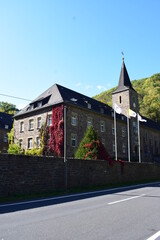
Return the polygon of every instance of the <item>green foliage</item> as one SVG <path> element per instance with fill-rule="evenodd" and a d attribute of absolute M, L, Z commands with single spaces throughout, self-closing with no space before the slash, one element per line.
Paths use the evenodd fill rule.
<path fill-rule="evenodd" d="M 156 74 L 155 74 L 152 76 L 151 77 L 132 81 L 132 85 L 135 90 L 137 91 L 139 100 L 139 104 L 140 114 L 153 120 L 156 121 L 160 122 L 160 73 Z M 116 87 L 104 92 L 103 92 L 100 94 L 95 96 L 94 98 L 109 105 L 110 106 L 112 106 L 112 93 L 116 88 Z"/>
<path fill-rule="evenodd" d="M 14 141 L 14 128 L 15 120 L 13 123 L 13 126 L 10 132 L 6 134 L 8 135 L 8 143 L 9 145 L 13 145 Z"/>
<path fill-rule="evenodd" d="M 22 147 L 19 146 L 19 144 L 14 144 L 14 123 L 13 121 L 13 126 L 10 132 L 6 134 L 8 135 L 8 142 L 9 146 L 8 151 L 9 154 L 23 154 L 24 150 L 20 148 Z"/>
<path fill-rule="evenodd" d="M 25 150 L 25 155 L 29 155 L 40 156 L 42 155 L 42 148 L 37 149 L 39 148 L 31 148 L 33 149 L 29 149 Z"/>
<path fill-rule="evenodd" d="M 48 146 L 49 133 L 49 129 L 47 125 L 47 120 L 46 118 L 46 123 L 42 125 L 40 131 L 40 135 L 41 141 L 40 148 L 42 152 L 42 155 L 47 155 L 49 151 Z"/>
<path fill-rule="evenodd" d="M 88 153 L 88 149 L 84 147 L 87 144 L 92 142 L 93 141 L 97 141 L 98 137 L 97 139 L 97 134 L 94 129 L 92 125 L 91 127 L 88 128 L 84 136 L 84 137 L 80 143 L 80 144 L 76 152 L 75 153 L 75 158 L 82 159 L 84 159 L 87 153 Z"/>
<path fill-rule="evenodd" d="M 4 102 L 0 102 L 0 112 L 3 112 L 11 114 L 15 114 L 17 109 L 16 110 L 16 105 L 10 104 L 12 103 Z"/>
<path fill-rule="evenodd" d="M 23 150 L 20 148 L 19 144 L 9 144 L 8 153 L 11 154 L 23 154 Z"/>

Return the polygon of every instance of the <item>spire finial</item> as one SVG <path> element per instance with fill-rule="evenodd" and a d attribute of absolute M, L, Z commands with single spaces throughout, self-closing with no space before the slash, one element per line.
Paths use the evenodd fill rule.
<path fill-rule="evenodd" d="M 121 55 L 122 53 L 122 59 L 124 63 L 124 54 L 122 50 Z"/>

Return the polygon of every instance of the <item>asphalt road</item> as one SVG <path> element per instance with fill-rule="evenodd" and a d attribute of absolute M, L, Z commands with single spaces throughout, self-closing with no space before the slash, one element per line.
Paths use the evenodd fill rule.
<path fill-rule="evenodd" d="M 155 184 L 139 186 L 129 188 L 113 189 L 110 191 L 103 191 L 75 195 L 63 197 L 53 198 L 43 200 L 18 203 L 14 204 L 0 205 L 0 240 L 83 240 L 150 240 L 160 240 L 160 183 L 155 183 Z"/>

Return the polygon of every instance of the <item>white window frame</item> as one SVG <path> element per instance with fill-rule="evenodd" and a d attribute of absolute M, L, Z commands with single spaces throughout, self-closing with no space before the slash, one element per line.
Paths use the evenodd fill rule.
<path fill-rule="evenodd" d="M 40 148 L 41 139 L 38 135 L 36 138 L 36 142 L 37 148 Z"/>
<path fill-rule="evenodd" d="M 35 130 L 34 129 L 34 119 L 32 118 L 33 119 L 29 119 L 29 131 Z"/>
<path fill-rule="evenodd" d="M 76 113 L 72 113 L 71 120 L 71 125 L 73 126 L 77 126 L 77 114 Z"/>
<path fill-rule="evenodd" d="M 71 136 L 71 146 L 75 148 L 77 145 L 77 135 L 72 133 Z M 73 145 L 73 143 L 74 143 L 74 144 Z"/>
<path fill-rule="evenodd" d="M 20 132 L 24 132 L 24 121 L 21 121 L 20 124 Z"/>
<path fill-rule="evenodd" d="M 37 117 L 37 129 L 40 129 L 41 127 L 41 117 Z"/>
<path fill-rule="evenodd" d="M 106 122 L 102 121 L 100 123 L 101 132 L 105 132 L 105 123 Z"/>
<path fill-rule="evenodd" d="M 88 103 L 88 109 L 91 109 L 91 105 L 92 104 Z"/>
<path fill-rule="evenodd" d="M 28 138 L 28 146 L 27 144 L 28 149 L 32 149 L 33 145 L 33 138 Z"/>
<path fill-rule="evenodd" d="M 126 132 L 125 127 L 122 127 L 122 137 L 126 137 Z"/>
<path fill-rule="evenodd" d="M 122 145 L 122 152 L 125 153 L 126 153 L 126 146 L 124 142 Z"/>
<path fill-rule="evenodd" d="M 115 143 L 113 143 L 112 146 L 113 153 L 115 153 Z"/>
<path fill-rule="evenodd" d="M 7 143 L 8 142 L 8 138 L 7 133 L 5 133 L 3 138 L 3 142 Z"/>
<path fill-rule="evenodd" d="M 92 119 L 93 118 L 89 117 L 87 119 L 87 127 L 93 126 L 92 125 Z"/>
<path fill-rule="evenodd" d="M 47 123 L 48 121 L 48 126 L 52 126 L 52 114 L 48 114 L 48 118 Z"/>
<path fill-rule="evenodd" d="M 23 139 L 19 139 L 19 145 L 21 149 L 23 144 Z"/>

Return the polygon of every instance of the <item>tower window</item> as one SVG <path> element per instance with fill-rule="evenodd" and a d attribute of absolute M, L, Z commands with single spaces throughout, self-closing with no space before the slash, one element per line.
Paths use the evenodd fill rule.
<path fill-rule="evenodd" d="M 119 103 L 122 103 L 122 98 L 123 97 L 119 96 Z"/>

